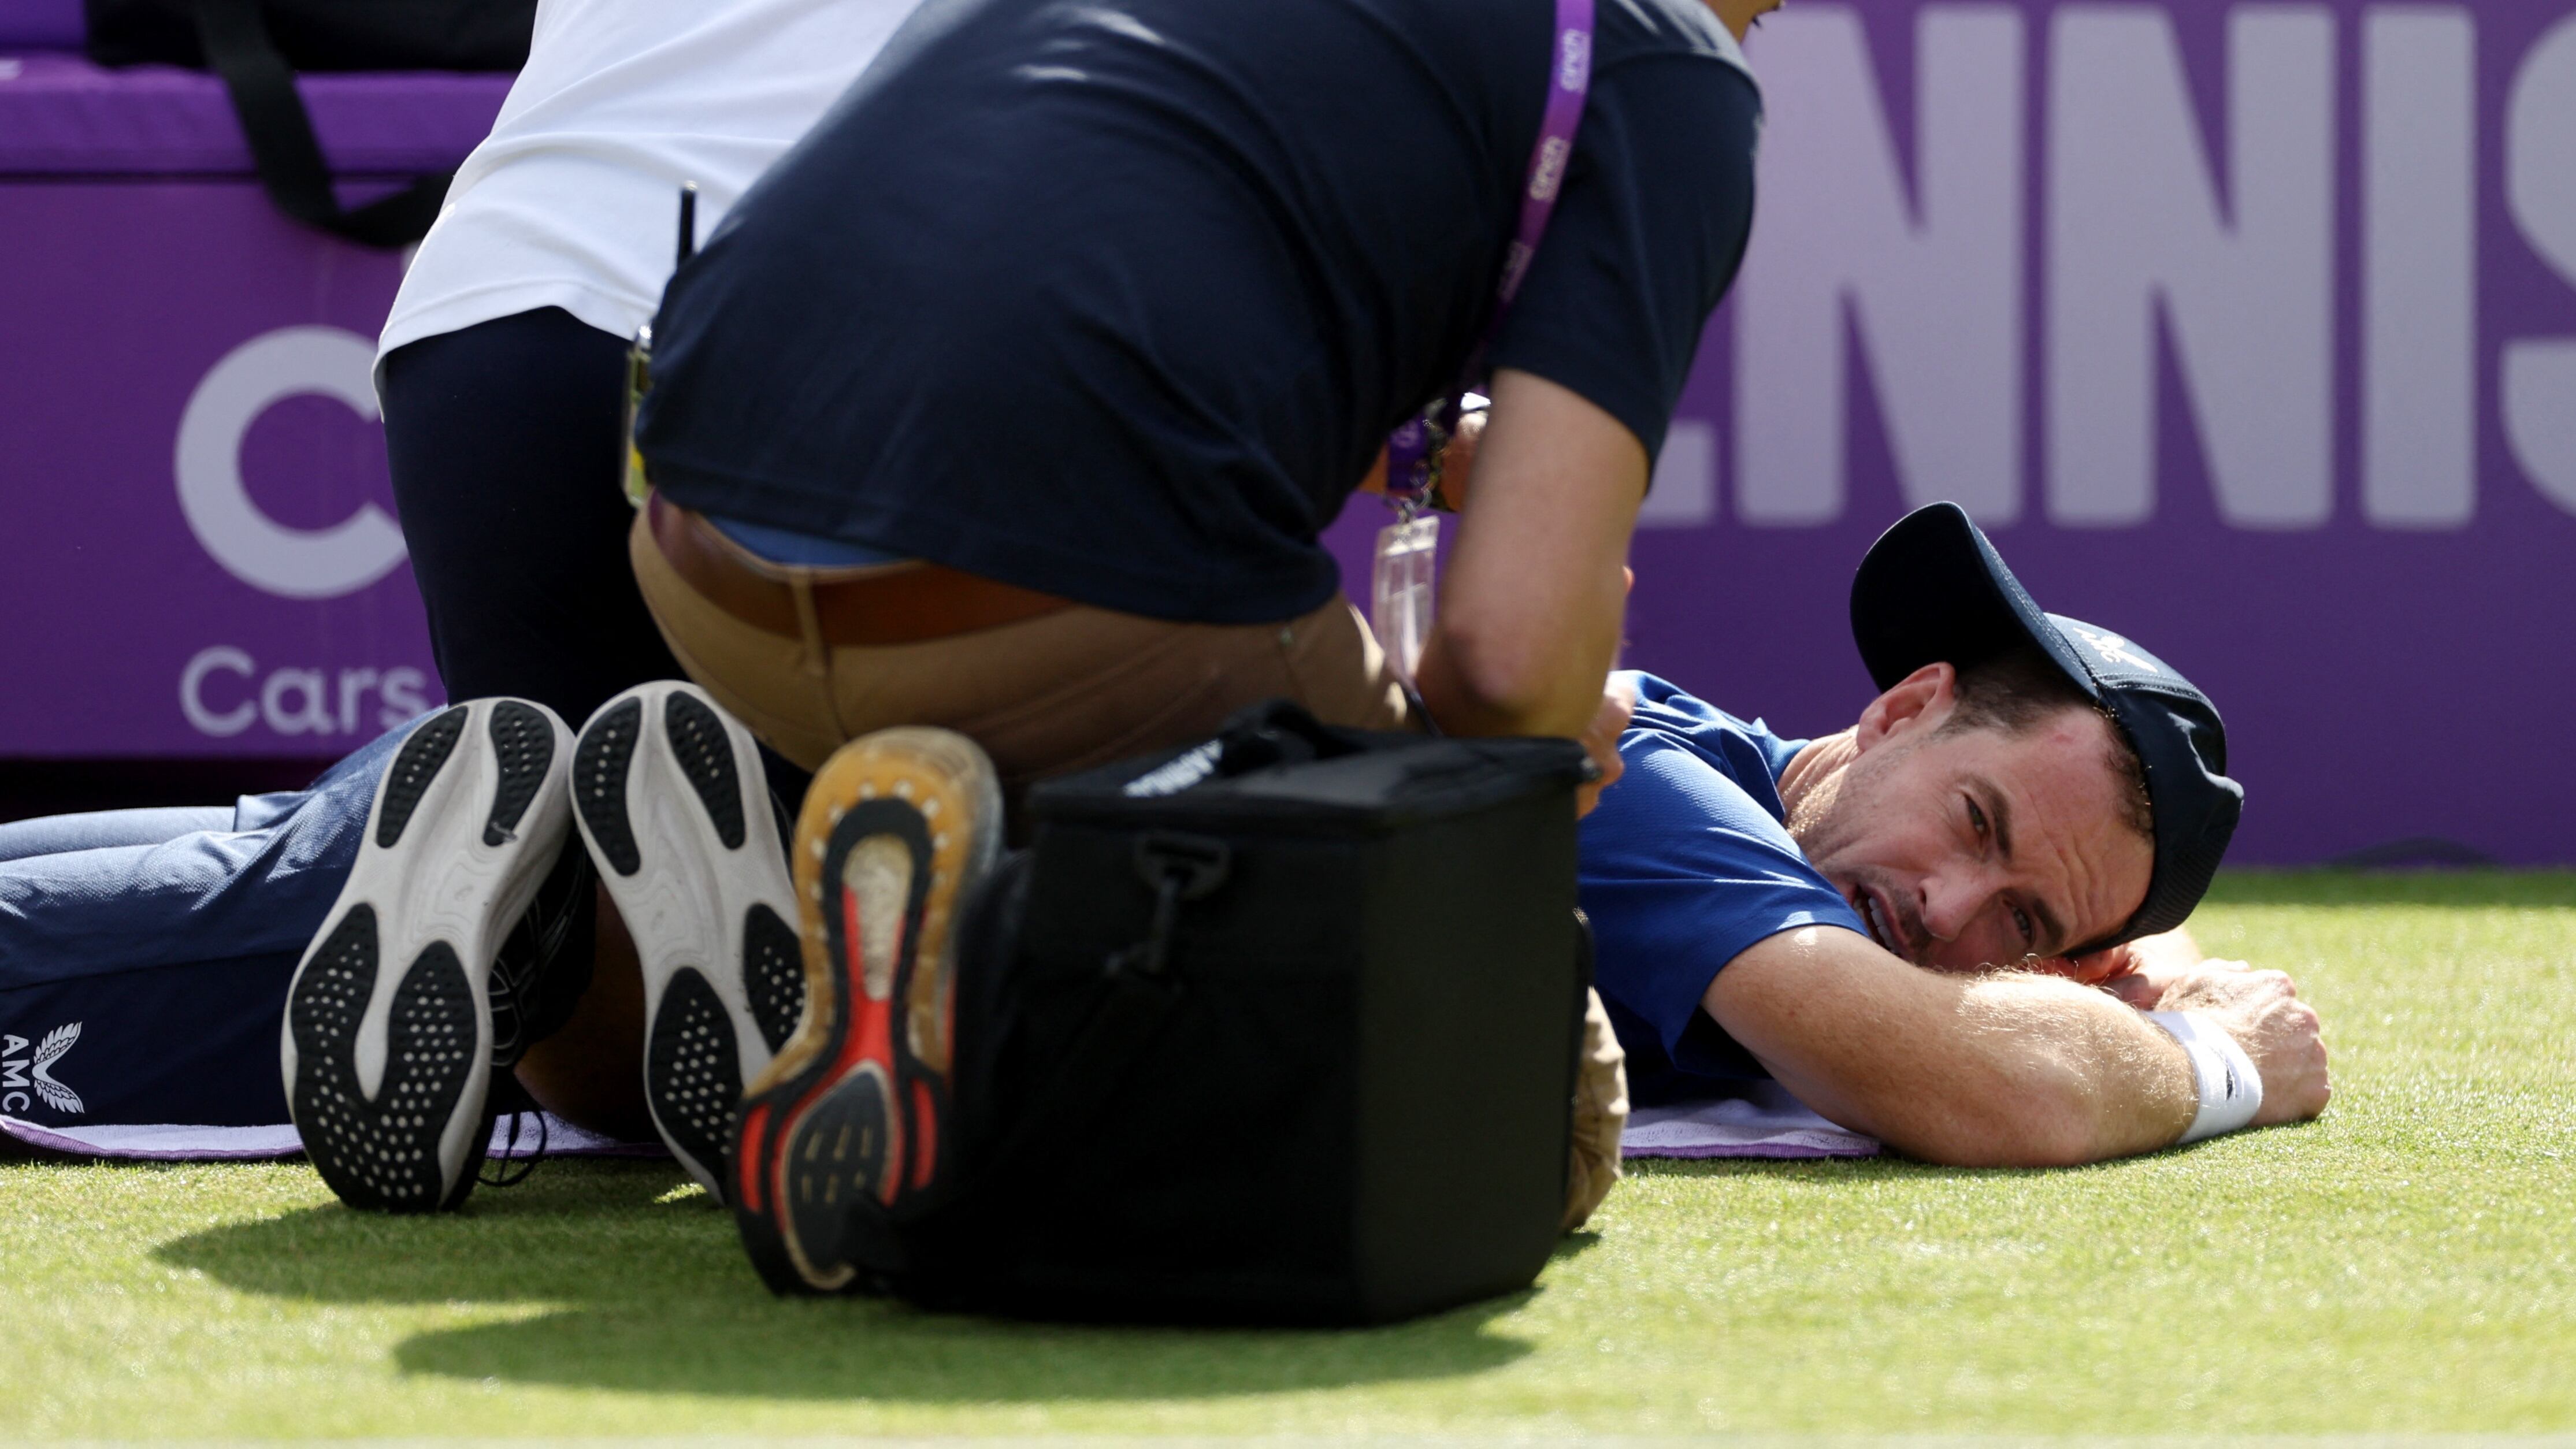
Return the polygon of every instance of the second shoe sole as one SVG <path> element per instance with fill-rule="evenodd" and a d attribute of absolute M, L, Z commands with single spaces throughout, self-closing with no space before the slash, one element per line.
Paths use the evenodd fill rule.
<path fill-rule="evenodd" d="M 659 1133 L 690 1174 L 721 1201 L 725 1195 L 724 1169 L 745 1080 L 765 1068 L 795 1028 L 803 1005 L 804 977 L 788 874 L 756 746 L 750 734 L 691 685 L 667 681 L 638 687 L 610 701 L 585 725 L 574 753 L 573 794 L 576 817 L 595 864 L 638 950 L 646 1003 L 644 1094 Z"/>

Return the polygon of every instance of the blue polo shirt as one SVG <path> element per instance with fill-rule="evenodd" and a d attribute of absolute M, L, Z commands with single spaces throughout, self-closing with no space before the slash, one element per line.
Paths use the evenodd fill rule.
<path fill-rule="evenodd" d="M 1783 740 L 1759 721 L 1741 720 L 1652 675 L 1634 673 L 1638 707 L 1619 747 L 1626 771 L 1582 824 L 1580 902 L 1591 921 L 1596 943 L 1595 981 L 1628 1059 L 1629 1093 L 1639 1105 L 1709 1097 L 1769 1074 L 1700 1008 L 1702 997 L 1720 969 L 1744 950 L 1773 935 L 1806 926 L 1835 926 L 1866 935 L 1864 924 L 1842 895 L 1809 864 L 1785 827 L 1778 779 L 1808 740 Z"/>

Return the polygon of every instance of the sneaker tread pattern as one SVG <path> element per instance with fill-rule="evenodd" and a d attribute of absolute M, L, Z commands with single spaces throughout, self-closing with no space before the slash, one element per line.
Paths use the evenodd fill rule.
<path fill-rule="evenodd" d="M 781 1050 L 800 1024 L 804 1010 L 806 983 L 801 944 L 797 931 L 766 904 L 754 904 L 746 914 L 742 965 L 743 983 L 755 1025 L 772 1054 Z"/>
<path fill-rule="evenodd" d="M 537 709 L 516 701 L 503 701 L 493 708 L 487 729 L 498 768 L 499 781 L 493 805 L 482 835 L 484 845 L 497 847 L 514 838 L 516 828 L 537 796 L 551 766 L 555 745 L 553 725 Z"/>
<path fill-rule="evenodd" d="M 426 792 L 448 760 L 464 731 L 470 712 L 464 705 L 451 708 L 419 726 L 404 743 L 386 774 L 382 790 L 375 842 L 378 849 L 395 847 Z"/>
<path fill-rule="evenodd" d="M 647 1042 L 647 1092 L 657 1123 L 674 1148 L 688 1154 L 711 1173 L 721 1175 L 732 1140 L 742 1084 L 738 1049 L 731 1018 L 713 986 L 697 970 L 685 967 L 675 973 L 664 991 Z"/>
<path fill-rule="evenodd" d="M 676 691 L 667 696 L 663 720 L 675 760 L 703 804 L 722 844 L 729 850 L 741 849 L 747 837 L 741 787 L 730 736 L 722 720 L 706 703 L 688 693 Z"/>
<path fill-rule="evenodd" d="M 455 953 L 445 942 L 430 942 L 402 978 L 390 1007 L 386 1067 L 375 1102 L 365 1100 L 356 1065 L 355 1042 L 380 966 L 375 912 L 364 904 L 353 908 L 315 954 L 296 984 L 288 1013 L 298 1055 L 293 1114 L 312 1163 L 340 1197 L 354 1206 L 413 1212 L 432 1211 L 462 1198 L 472 1185 L 472 1174 L 462 1173 L 452 1193 L 443 1182 L 438 1147 L 469 1084 L 477 1041 L 471 986 Z"/>
<path fill-rule="evenodd" d="M 847 1208 L 875 1194 L 888 1172 L 895 1171 L 892 1102 L 882 1070 L 870 1068 L 849 1075 L 798 1117 L 781 1149 L 785 1167 L 783 1200 L 775 1206 L 792 1220 L 797 1242 L 810 1262 L 837 1265 L 842 1258 Z"/>
<path fill-rule="evenodd" d="M 572 786 L 575 805 L 607 865 L 621 876 L 634 876 L 641 868 L 640 854 L 626 806 L 626 780 L 641 727 L 642 701 L 630 699 L 603 713 L 584 731 L 576 747 Z"/>

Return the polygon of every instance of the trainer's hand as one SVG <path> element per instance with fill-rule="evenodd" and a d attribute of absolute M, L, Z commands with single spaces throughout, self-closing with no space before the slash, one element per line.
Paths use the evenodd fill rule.
<path fill-rule="evenodd" d="M 2208 963 L 2186 928 L 2178 928 L 2075 958 L 2057 958 L 2042 964 L 2040 969 L 2100 988 L 2134 1008 L 2155 1010 L 2164 992 L 2191 974 L 2206 967 L 2242 969 L 2242 963 Z"/>
<path fill-rule="evenodd" d="M 1625 767 L 1618 750 L 1619 741 L 1631 719 L 1636 697 L 1632 683 L 1615 675 L 1606 682 L 1599 709 L 1578 740 L 1601 773 L 1598 779 L 1580 788 L 1577 795 L 1578 819 L 1596 807 L 1601 791 L 1618 781 Z"/>
<path fill-rule="evenodd" d="M 2298 997 L 2288 974 L 2275 970 L 2255 970 L 2240 962 L 2213 961 L 2165 991 L 2159 1004 L 2162 1010 L 2202 1012 L 2232 1034 L 2252 1059 L 2264 1082 L 2263 1104 L 2252 1125 L 2260 1126 L 2311 1119 L 2323 1111 L 2331 1096 L 2327 1060 L 2318 1014 Z"/>
<path fill-rule="evenodd" d="M 1442 451 L 1437 493 L 1439 503 L 1451 511 L 1463 510 L 1474 467 L 1475 454 L 1489 414 L 1481 410 L 1463 415 L 1454 436 Z M 1383 496 L 1387 492 L 1389 463 L 1387 451 L 1382 447 L 1357 491 Z"/>
<path fill-rule="evenodd" d="M 2163 995 L 2168 988 L 2166 983 L 2142 971 L 2128 970 L 2093 983 L 2125 1004 L 2142 1011 L 2158 1009 Z"/>
<path fill-rule="evenodd" d="M 2131 957 L 2115 971 L 2090 981 L 2132 1007 L 2142 1010 L 2166 1009 L 2162 1006 L 2166 996 L 2201 974 L 2209 972 L 2243 972 L 2252 969 L 2246 963 L 2220 960 L 2184 962 Z M 2112 949 L 2130 952 L 2130 946 Z"/>
<path fill-rule="evenodd" d="M 1476 452 L 1489 416 L 1488 412 L 1480 410 L 1462 415 L 1455 432 L 1442 451 L 1437 492 L 1441 504 L 1452 511 L 1464 510 L 1472 477 Z"/>

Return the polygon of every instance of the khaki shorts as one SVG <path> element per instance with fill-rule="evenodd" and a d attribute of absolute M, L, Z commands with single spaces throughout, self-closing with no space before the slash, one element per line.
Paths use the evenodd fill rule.
<path fill-rule="evenodd" d="M 827 643 L 809 625 L 802 639 L 767 632 L 715 607 L 671 566 L 640 513 L 629 546 L 638 585 L 664 637 L 690 677 L 780 754 L 811 770 L 851 738 L 893 725 L 937 725 L 972 737 L 992 757 L 1013 799 L 1033 781 L 1200 739 L 1245 705 L 1285 695 L 1330 723 L 1380 729 L 1408 727 L 1406 698 L 1358 612 L 1341 596 L 1299 619 L 1245 626 L 1175 623 L 1079 605 L 998 627 L 912 644 L 854 647 Z M 840 571 L 770 564 L 743 553 L 737 561 L 781 582 L 828 582 Z"/>

